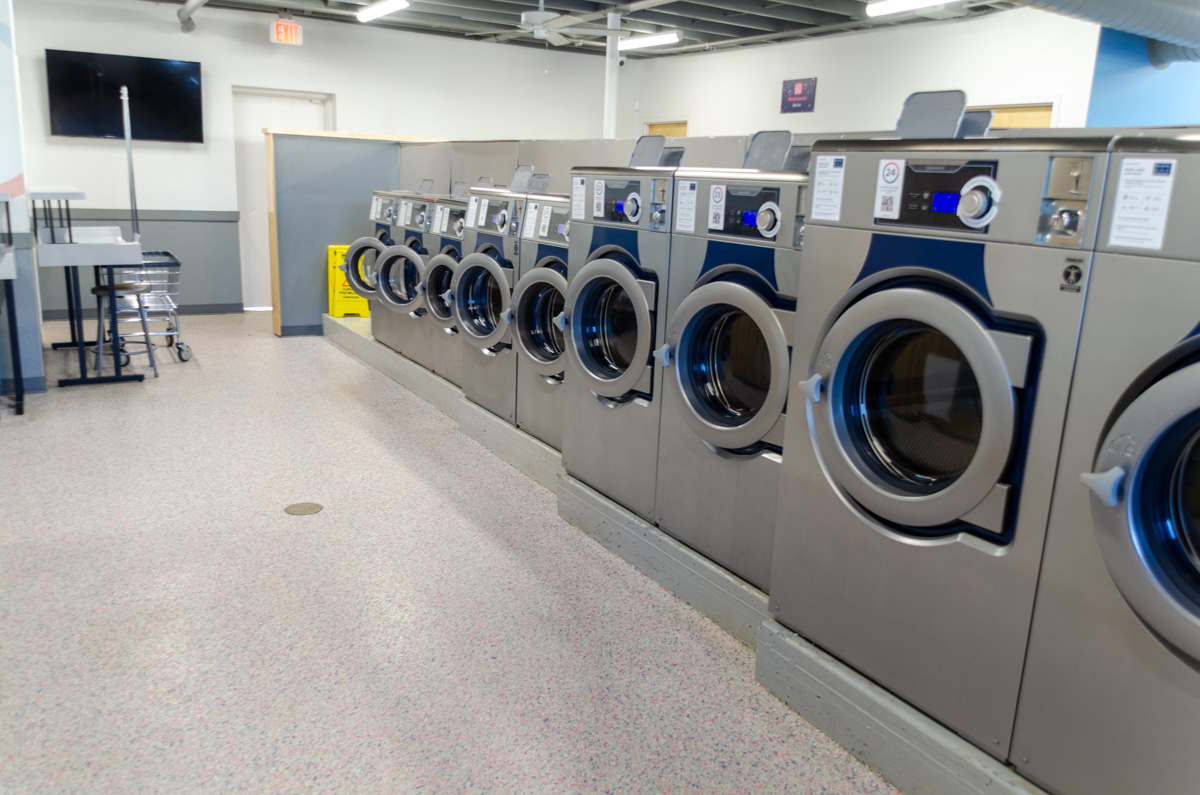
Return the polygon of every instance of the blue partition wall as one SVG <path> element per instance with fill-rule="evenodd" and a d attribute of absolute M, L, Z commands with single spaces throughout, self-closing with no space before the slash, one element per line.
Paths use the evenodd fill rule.
<path fill-rule="evenodd" d="M 1148 56 L 1146 38 L 1105 28 L 1100 35 L 1088 119 L 1088 127 L 1200 125 L 1200 63 L 1175 63 L 1164 69 L 1155 69 Z"/>

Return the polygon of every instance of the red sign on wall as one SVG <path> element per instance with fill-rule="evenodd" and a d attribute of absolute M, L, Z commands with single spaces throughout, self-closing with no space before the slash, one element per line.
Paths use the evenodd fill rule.
<path fill-rule="evenodd" d="M 270 34 L 272 43 L 295 45 L 302 45 L 302 29 L 299 24 L 291 20 L 277 19 L 272 23 Z"/>
<path fill-rule="evenodd" d="M 781 113 L 811 112 L 814 110 L 817 79 L 812 78 L 783 81 L 783 90 L 781 108 Z"/>

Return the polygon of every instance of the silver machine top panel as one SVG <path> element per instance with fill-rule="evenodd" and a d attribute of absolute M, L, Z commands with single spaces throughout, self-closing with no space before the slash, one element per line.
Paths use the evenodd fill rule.
<path fill-rule="evenodd" d="M 804 196 L 809 180 L 808 175 L 749 169 L 703 169 L 685 168 L 677 171 L 675 181 L 675 214 L 672 233 L 778 248 L 801 248 L 805 221 L 802 214 Z"/>
<path fill-rule="evenodd" d="M 566 248 L 569 244 L 571 203 L 569 197 L 564 195 L 531 193 L 526 196 L 525 213 L 521 234 L 523 239 Z"/>
<path fill-rule="evenodd" d="M 1193 261 L 1200 250 L 1200 227 L 1191 221 L 1192 209 L 1200 203 L 1200 179 L 1186 178 L 1200 173 L 1200 136 L 1175 137 L 1121 137 L 1113 143 L 1113 161 L 1105 195 L 1101 231 L 1096 250 Z"/>
<path fill-rule="evenodd" d="M 899 234 L 929 235 L 967 240 L 1041 245 L 1089 251 L 1095 242 L 1111 137 L 1063 138 L 1035 139 L 946 139 L 919 141 L 877 140 L 822 140 L 813 145 L 810 173 L 812 182 L 805 214 L 809 224 L 847 227 Z"/>
<path fill-rule="evenodd" d="M 670 231 L 671 209 L 673 198 L 673 179 L 677 169 L 658 166 L 635 167 L 576 167 L 571 170 L 571 217 L 572 221 L 666 233 Z"/>

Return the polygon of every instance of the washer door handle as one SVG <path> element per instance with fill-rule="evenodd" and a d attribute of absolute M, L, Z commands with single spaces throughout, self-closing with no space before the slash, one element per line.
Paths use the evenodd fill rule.
<path fill-rule="evenodd" d="M 673 360 L 671 348 L 669 344 L 664 344 L 658 349 L 654 351 L 654 359 L 664 368 L 669 367 Z"/>
<path fill-rule="evenodd" d="M 424 283 L 418 283 L 415 288 L 415 292 L 417 296 L 423 295 L 427 292 Z"/>
<path fill-rule="evenodd" d="M 438 296 L 447 304 L 453 304 L 453 299 L 454 295 L 453 290 L 448 289 Z"/>
<path fill-rule="evenodd" d="M 812 403 L 820 403 L 822 396 L 824 377 L 820 374 L 816 374 L 809 378 L 798 383 L 798 386 Z"/>
<path fill-rule="evenodd" d="M 565 332 L 568 319 L 565 311 L 560 313 L 553 318 L 553 323 L 560 332 Z"/>
<path fill-rule="evenodd" d="M 1084 473 L 1080 475 L 1080 481 L 1097 495 L 1105 507 L 1116 508 L 1120 501 L 1120 488 L 1127 474 L 1121 466 L 1115 466 L 1105 472 L 1097 473 Z"/>
<path fill-rule="evenodd" d="M 510 308 L 503 311 L 500 316 L 500 320 L 506 325 L 511 325 L 513 318 L 513 312 L 511 308 Z"/>

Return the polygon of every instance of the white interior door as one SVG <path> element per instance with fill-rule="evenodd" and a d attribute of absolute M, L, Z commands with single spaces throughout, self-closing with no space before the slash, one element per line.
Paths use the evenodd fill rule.
<path fill-rule="evenodd" d="M 242 288 L 243 304 L 246 309 L 271 309 L 270 258 L 264 128 L 323 131 L 330 128 L 331 97 L 279 91 L 234 88 L 235 154 L 236 158 Z"/>

